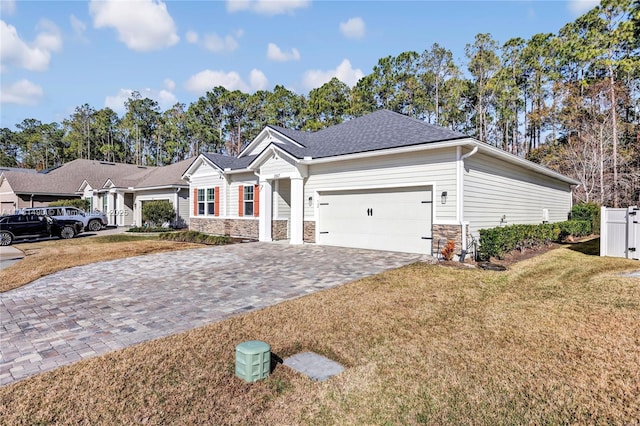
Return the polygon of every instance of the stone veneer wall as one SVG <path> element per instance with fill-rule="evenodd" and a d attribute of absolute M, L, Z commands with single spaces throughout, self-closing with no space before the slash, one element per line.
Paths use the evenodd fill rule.
<path fill-rule="evenodd" d="M 433 224 L 433 245 L 432 247 L 433 255 L 439 258 L 441 255 L 438 250 L 438 243 L 440 242 L 439 247 L 441 251 L 449 240 L 454 240 L 456 243 L 456 247 L 455 252 L 457 257 L 462 248 L 462 225 L 439 225 Z"/>
<path fill-rule="evenodd" d="M 316 223 L 315 221 L 304 221 L 303 224 L 303 241 L 306 242 L 311 243 L 315 243 Z"/>
<path fill-rule="evenodd" d="M 283 240 L 289 240 L 288 229 L 288 219 L 281 219 L 279 220 L 272 220 L 272 238 L 274 241 Z"/>
<path fill-rule="evenodd" d="M 203 218 L 191 217 L 189 224 L 189 229 L 209 234 L 248 238 L 258 240 L 258 219 L 236 219 L 214 218 Z"/>
<path fill-rule="evenodd" d="M 258 219 L 236 219 L 214 218 L 203 218 L 191 217 L 189 223 L 189 229 L 209 234 L 249 238 L 257 240 L 259 236 L 258 231 Z M 272 240 L 285 240 L 289 238 L 288 233 L 288 220 L 274 220 L 272 223 Z M 315 221 L 303 221 L 303 241 L 309 243 L 315 243 Z"/>

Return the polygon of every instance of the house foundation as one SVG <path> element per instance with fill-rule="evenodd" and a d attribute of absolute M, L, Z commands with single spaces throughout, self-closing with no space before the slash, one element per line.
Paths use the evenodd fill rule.
<path fill-rule="evenodd" d="M 258 219 L 236 219 L 214 218 L 201 218 L 191 217 L 189 225 L 189 229 L 195 231 L 201 232 L 214 235 L 222 235 L 241 238 L 258 239 Z"/>
<path fill-rule="evenodd" d="M 433 244 L 432 251 L 434 256 L 441 257 L 441 252 L 449 240 L 453 240 L 456 244 L 454 252 L 457 258 L 462 249 L 462 225 L 443 225 L 433 224 Z"/>

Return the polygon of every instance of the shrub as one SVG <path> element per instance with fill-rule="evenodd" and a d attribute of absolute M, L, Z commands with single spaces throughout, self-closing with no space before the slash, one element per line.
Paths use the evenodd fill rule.
<path fill-rule="evenodd" d="M 182 242 L 198 243 L 212 245 L 222 245 L 231 243 L 231 238 L 227 236 L 211 235 L 206 234 L 195 231 L 183 231 L 181 232 L 170 232 L 159 235 L 159 239 L 164 240 L 168 240 Z"/>
<path fill-rule="evenodd" d="M 445 246 L 441 251 L 441 253 L 444 259 L 448 261 L 452 260 L 454 255 L 455 250 L 455 246 L 456 244 L 454 240 L 448 240 Z"/>
<path fill-rule="evenodd" d="M 126 232 L 134 233 L 159 232 L 172 232 L 173 230 L 172 228 L 154 227 L 130 227 Z"/>
<path fill-rule="evenodd" d="M 586 221 L 590 222 L 591 226 L 591 232 L 595 234 L 599 234 L 600 230 L 600 206 L 594 203 L 581 203 L 573 206 L 571 212 L 571 220 Z"/>
<path fill-rule="evenodd" d="M 142 205 L 142 218 L 144 222 L 149 223 L 152 227 L 158 225 L 168 222 L 172 222 L 175 218 L 175 211 L 172 204 L 166 200 L 158 200 L 154 201 L 145 201 Z"/>
<path fill-rule="evenodd" d="M 560 240 L 563 240 L 569 237 L 580 237 L 590 235 L 592 232 L 592 225 L 591 221 L 585 220 L 571 220 L 567 221 L 558 223 L 560 230 Z"/>
<path fill-rule="evenodd" d="M 49 207 L 61 207 L 68 206 L 77 208 L 82 210 L 88 212 L 90 208 L 90 201 L 87 199 L 73 198 L 75 199 L 69 199 L 59 200 L 49 203 Z"/>
<path fill-rule="evenodd" d="M 575 237 L 590 235 L 592 230 L 590 221 L 580 220 L 571 220 L 552 224 L 526 225 L 513 225 L 479 230 L 480 238 L 479 257 L 484 260 L 494 257 L 499 259 L 503 258 L 505 254 L 517 249 L 522 252 L 526 249 L 549 244 L 554 241 L 560 241 L 572 236 Z"/>

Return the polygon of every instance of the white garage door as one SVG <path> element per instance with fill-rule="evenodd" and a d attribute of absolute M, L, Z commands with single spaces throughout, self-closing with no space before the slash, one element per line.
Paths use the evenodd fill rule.
<path fill-rule="evenodd" d="M 415 253 L 431 254 L 432 246 L 432 192 L 429 187 L 398 188 L 328 192 L 319 192 L 318 244 Z"/>

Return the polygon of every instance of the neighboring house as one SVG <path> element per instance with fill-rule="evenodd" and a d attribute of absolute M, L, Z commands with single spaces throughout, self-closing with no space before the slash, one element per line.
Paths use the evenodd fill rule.
<path fill-rule="evenodd" d="M 46 179 L 39 178 L 36 170 L 32 169 L 9 167 L 0 167 L 0 215 L 9 214 L 13 214 L 19 206 L 25 206 L 25 198 L 32 200 L 35 196 L 37 204 L 41 198 L 45 202 L 49 202 L 57 199 L 55 195 L 39 194 L 34 191 L 27 195 L 21 192 L 26 182 L 34 183 L 41 182 L 44 186 L 46 183 Z M 9 183 L 9 176 L 16 176 L 10 179 L 13 183 L 14 187 Z"/>
<path fill-rule="evenodd" d="M 572 186 L 579 183 L 570 178 L 459 133 L 386 110 L 382 110 L 311 134 L 269 125 L 236 157 L 213 154 L 200 154 L 183 175 L 190 185 L 191 207 L 190 228 L 209 233 L 255 238 L 261 241 L 288 240 L 292 244 L 314 242 L 318 244 L 432 254 L 448 240 L 456 240 L 458 249 L 468 247 L 468 235 L 476 235 L 479 229 L 509 224 L 565 221 L 572 205 Z"/>
<path fill-rule="evenodd" d="M 169 200 L 176 211 L 176 225 L 186 226 L 188 222 L 188 185 L 180 178 L 193 159 L 161 167 L 151 167 L 92 160 L 78 159 L 42 173 L 26 173 L 14 170 L 0 170 L 0 199 L 4 213 L 27 207 L 41 207 L 59 199 L 82 198 L 89 200 L 91 210 L 97 209 L 107 214 L 110 225 L 127 226 L 142 224 L 142 206 L 144 202 L 152 200 Z"/>

